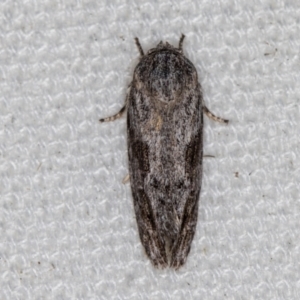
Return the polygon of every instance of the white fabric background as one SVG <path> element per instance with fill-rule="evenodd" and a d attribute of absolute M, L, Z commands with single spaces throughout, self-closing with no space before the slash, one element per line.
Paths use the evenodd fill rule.
<path fill-rule="evenodd" d="M 0 114 L 1 118 L 0 145 L 0 299 L 300 299 L 299 197 L 300 155 L 299 137 L 300 127 L 300 60 L 300 7 L 295 0 L 235 1 L 174 1 L 76 0 L 20 1 L 5 0 L 0 2 Z M 204 159 L 204 171 L 197 232 L 186 265 L 178 271 L 154 269 L 145 254 L 138 236 L 129 184 L 122 184 L 122 179 L 128 174 L 126 144 L 126 117 L 112 123 L 100 124 L 98 119 L 116 113 L 123 105 L 127 88 L 139 56 L 133 37 L 138 36 L 145 52 L 163 40 L 177 46 L 181 33 L 185 33 L 184 52 L 197 68 L 206 104 L 213 113 L 230 120 L 229 125 L 219 124 L 205 118 L 204 154 L 216 156 Z"/>

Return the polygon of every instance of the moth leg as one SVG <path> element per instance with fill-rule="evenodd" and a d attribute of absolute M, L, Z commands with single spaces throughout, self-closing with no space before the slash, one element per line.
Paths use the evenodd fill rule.
<path fill-rule="evenodd" d="M 185 36 L 186 35 L 182 34 L 179 42 L 179 47 L 178 48 L 181 52 L 182 50 L 183 41 L 185 37 Z"/>
<path fill-rule="evenodd" d="M 212 112 L 210 112 L 206 106 L 203 106 L 203 110 L 206 115 L 211 119 L 218 122 L 223 123 L 227 123 L 230 121 L 225 119 L 224 119 L 214 115 Z"/>
<path fill-rule="evenodd" d="M 141 56 L 144 56 L 144 52 L 142 48 L 138 38 L 136 36 L 135 41 Z"/>
<path fill-rule="evenodd" d="M 112 116 L 100 119 L 99 121 L 102 123 L 102 122 L 106 122 L 113 121 L 121 117 L 125 111 L 126 109 L 126 104 L 125 104 L 118 113 Z"/>
<path fill-rule="evenodd" d="M 123 179 L 122 182 L 124 184 L 128 183 L 130 181 L 130 177 L 128 173 Z"/>
<path fill-rule="evenodd" d="M 121 117 L 122 117 L 122 116 L 126 110 L 126 109 L 128 105 L 130 91 L 131 85 L 131 83 L 128 87 L 125 103 L 124 105 L 118 113 L 112 116 L 100 119 L 99 118 L 99 122 L 106 122 L 113 121 Z"/>

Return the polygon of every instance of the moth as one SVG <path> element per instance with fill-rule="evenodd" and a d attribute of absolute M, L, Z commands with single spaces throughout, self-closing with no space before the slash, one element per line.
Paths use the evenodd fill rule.
<path fill-rule="evenodd" d="M 181 35 L 178 48 L 166 43 L 160 42 L 155 48 L 151 49 L 145 55 L 137 37 L 135 39 L 141 58 L 134 71 L 133 78 L 128 90 L 125 104 L 117 114 L 108 118 L 100 119 L 100 122 L 112 121 L 122 116 L 127 108 L 127 123 L 129 174 L 134 206 L 140 239 L 147 255 L 155 267 L 164 268 L 168 266 L 177 269 L 184 264 L 187 258 L 196 229 L 202 174 L 203 142 L 203 113 L 214 120 L 224 123 L 229 121 L 220 118 L 211 113 L 204 105 L 202 91 L 195 66 L 183 54 L 182 46 L 185 35 Z"/>

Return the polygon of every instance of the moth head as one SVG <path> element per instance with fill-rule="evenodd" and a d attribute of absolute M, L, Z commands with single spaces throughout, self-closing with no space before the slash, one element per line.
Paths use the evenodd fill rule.
<path fill-rule="evenodd" d="M 170 44 L 167 42 L 163 43 L 161 40 L 158 45 L 154 48 L 150 49 L 147 54 L 152 54 L 150 53 L 166 50 L 170 50 L 178 53 L 182 53 L 182 49 L 180 48 L 175 47 Z"/>

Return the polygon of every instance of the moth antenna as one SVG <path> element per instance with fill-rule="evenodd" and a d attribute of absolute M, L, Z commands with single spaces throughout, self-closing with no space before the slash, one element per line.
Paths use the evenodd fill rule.
<path fill-rule="evenodd" d="M 186 35 L 182 34 L 179 42 L 179 50 L 182 51 L 183 39 L 184 41 L 185 36 Z"/>
<path fill-rule="evenodd" d="M 138 38 L 136 36 L 135 38 L 135 42 L 137 46 L 141 56 L 144 56 L 144 52 L 142 48 Z"/>

